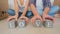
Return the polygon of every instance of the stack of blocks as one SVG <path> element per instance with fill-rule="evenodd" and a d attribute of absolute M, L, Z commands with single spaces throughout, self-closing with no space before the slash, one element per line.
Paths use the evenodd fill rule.
<path fill-rule="evenodd" d="M 18 22 L 16 23 L 16 20 L 15 19 L 13 19 L 9 21 L 8 25 L 9 25 L 9 28 L 11 28 L 11 29 L 15 28 L 18 25 L 19 28 L 22 28 L 26 26 L 26 21 L 24 19 L 18 19 Z M 53 22 L 50 20 L 46 19 L 46 21 L 43 23 L 40 20 L 36 20 L 35 23 L 33 24 L 34 27 L 41 27 L 43 24 L 45 27 L 47 27 L 47 28 L 52 28 L 53 27 Z M 18 24 L 17 24 L 18 23 Z"/>

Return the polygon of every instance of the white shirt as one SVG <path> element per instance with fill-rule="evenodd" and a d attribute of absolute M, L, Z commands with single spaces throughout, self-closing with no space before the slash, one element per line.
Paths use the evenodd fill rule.
<path fill-rule="evenodd" d="M 25 5 L 26 1 L 27 0 L 24 0 L 24 4 L 22 5 L 20 4 L 20 0 L 18 0 L 18 7 L 20 7 L 19 10 L 20 8 L 19 12 L 23 12 L 24 8 L 26 4 Z"/>
<path fill-rule="evenodd" d="M 20 4 L 20 0 L 18 0 L 18 5 L 21 6 L 23 5 Z M 24 2 L 23 6 L 25 6 L 26 0 L 24 0 Z"/>

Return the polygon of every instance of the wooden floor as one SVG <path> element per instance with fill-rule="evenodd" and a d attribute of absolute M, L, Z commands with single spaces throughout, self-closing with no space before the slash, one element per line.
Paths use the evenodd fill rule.
<path fill-rule="evenodd" d="M 56 14 L 55 17 L 60 18 L 60 14 Z"/>
<path fill-rule="evenodd" d="M 8 26 L 8 22 L 7 24 L 6 19 L 1 21 L 0 22 L 0 34 L 60 34 L 60 18 L 56 18 L 56 20 L 54 24 L 53 28 L 48 28 L 40 27 L 42 28 L 35 27 L 34 28 L 30 22 L 25 28 L 18 28 L 18 27 L 13 29 L 9 29 Z"/>

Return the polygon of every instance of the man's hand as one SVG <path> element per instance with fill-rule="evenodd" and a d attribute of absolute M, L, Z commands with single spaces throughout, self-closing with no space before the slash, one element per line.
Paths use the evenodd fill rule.
<path fill-rule="evenodd" d="M 40 15 L 36 16 L 34 16 L 31 18 L 31 22 L 34 24 L 37 18 L 38 19 L 41 21 L 42 21 L 42 19 Z"/>
<path fill-rule="evenodd" d="M 43 14 L 43 19 L 45 22 L 45 19 L 51 19 L 54 23 L 55 19 L 53 17 L 45 14 Z"/>
<path fill-rule="evenodd" d="M 26 16 L 25 16 L 21 16 L 20 19 L 25 19 L 28 24 L 29 20 Z"/>
<path fill-rule="evenodd" d="M 11 16 L 6 20 L 9 21 L 13 19 L 15 19 L 17 21 L 18 16 L 16 14 L 15 16 Z"/>

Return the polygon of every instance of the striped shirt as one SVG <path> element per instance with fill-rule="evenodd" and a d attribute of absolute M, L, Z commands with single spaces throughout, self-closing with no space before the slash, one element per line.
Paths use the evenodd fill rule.
<path fill-rule="evenodd" d="M 48 6 L 49 7 L 51 7 L 53 4 L 54 0 L 30 0 L 30 3 L 34 4 L 37 8 L 40 7 L 40 9 L 43 9 Z"/>

